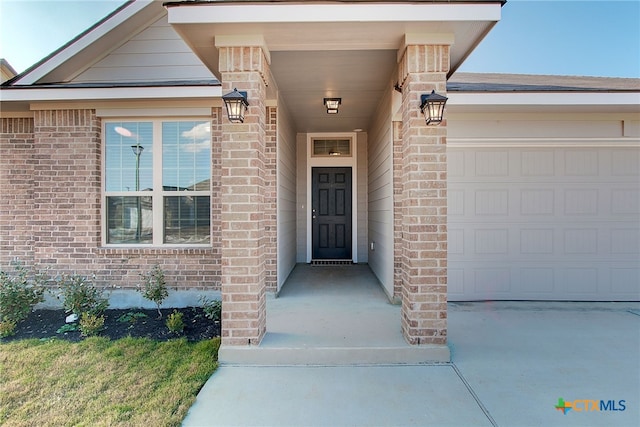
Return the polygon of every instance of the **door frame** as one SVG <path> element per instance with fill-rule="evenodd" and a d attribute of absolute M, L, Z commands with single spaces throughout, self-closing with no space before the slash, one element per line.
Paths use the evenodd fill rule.
<path fill-rule="evenodd" d="M 309 264 L 312 260 L 312 222 L 311 217 L 312 195 L 312 168 L 317 167 L 350 167 L 352 170 L 352 216 L 351 220 L 352 224 L 352 261 L 356 264 L 358 259 L 357 230 L 358 207 L 357 200 L 358 189 L 357 184 L 357 134 L 354 132 L 345 132 L 341 133 L 307 133 L 307 166 L 306 170 L 307 176 L 307 189 L 306 212 L 307 246 L 307 250 L 306 259 Z M 312 141 L 319 138 L 338 138 L 349 139 L 351 142 L 351 156 L 336 156 L 316 157 L 312 156 Z"/>

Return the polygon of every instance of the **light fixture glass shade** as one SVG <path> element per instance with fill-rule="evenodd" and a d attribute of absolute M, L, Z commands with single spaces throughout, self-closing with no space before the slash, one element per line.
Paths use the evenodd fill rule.
<path fill-rule="evenodd" d="M 323 102 L 327 110 L 327 114 L 337 114 L 338 112 L 339 106 L 341 103 L 341 98 L 325 98 L 324 97 Z"/>
<path fill-rule="evenodd" d="M 432 94 L 425 94 L 421 95 L 421 103 L 420 108 L 425 117 L 426 125 L 436 125 L 442 122 L 443 118 L 444 110 L 448 98 L 432 91 Z"/>
<path fill-rule="evenodd" d="M 235 123 L 243 123 L 246 110 L 248 106 L 247 96 L 247 92 L 241 92 L 234 88 L 234 91 L 222 96 L 224 102 L 227 110 L 227 114 L 230 122 Z"/>

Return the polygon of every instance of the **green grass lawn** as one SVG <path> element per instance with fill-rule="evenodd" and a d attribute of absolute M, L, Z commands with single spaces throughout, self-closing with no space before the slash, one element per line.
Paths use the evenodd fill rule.
<path fill-rule="evenodd" d="M 26 340 L 0 344 L 0 426 L 69 426 L 73 425 L 96 426 L 179 426 L 198 392 L 216 368 L 219 338 L 190 344 L 184 339 L 161 342 L 138 338 L 127 338 L 113 341 L 103 338 L 88 338 L 76 344 L 60 340 Z"/>

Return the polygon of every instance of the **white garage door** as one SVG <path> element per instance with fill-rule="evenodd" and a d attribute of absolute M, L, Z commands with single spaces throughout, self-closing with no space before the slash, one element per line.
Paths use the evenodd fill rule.
<path fill-rule="evenodd" d="M 448 245 L 449 253 L 448 287 L 450 300 L 551 300 L 618 301 L 640 300 L 640 150 L 636 147 L 514 147 L 472 148 L 448 147 L 449 207 Z"/>

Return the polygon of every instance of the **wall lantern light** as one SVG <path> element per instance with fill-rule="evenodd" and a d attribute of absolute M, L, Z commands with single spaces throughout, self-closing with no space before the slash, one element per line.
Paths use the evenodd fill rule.
<path fill-rule="evenodd" d="M 235 123 L 243 123 L 246 110 L 248 106 L 247 96 L 247 92 L 239 91 L 234 88 L 234 91 L 222 96 L 224 102 L 227 110 L 228 117 L 230 122 Z"/>
<path fill-rule="evenodd" d="M 341 104 L 341 98 L 324 98 L 323 101 L 325 106 L 327 110 L 327 114 L 337 114 L 338 112 L 339 105 Z"/>
<path fill-rule="evenodd" d="M 421 100 L 420 111 L 424 114 L 427 125 L 437 125 L 441 123 L 443 119 L 444 108 L 448 98 L 432 91 L 432 94 L 425 94 L 421 95 Z"/>

